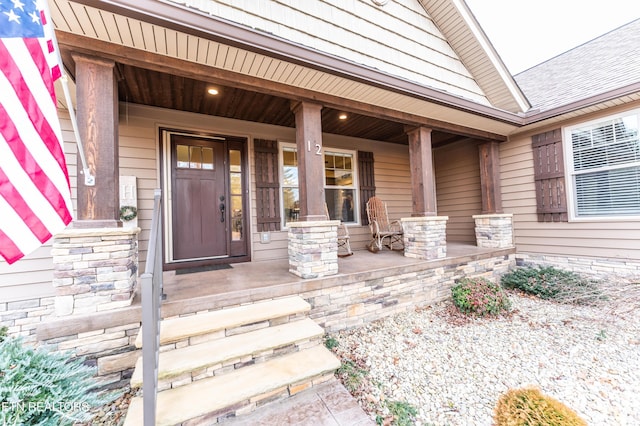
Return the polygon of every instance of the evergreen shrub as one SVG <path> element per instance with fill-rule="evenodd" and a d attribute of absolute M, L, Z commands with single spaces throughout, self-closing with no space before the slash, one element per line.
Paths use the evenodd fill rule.
<path fill-rule="evenodd" d="M 33 348 L 23 344 L 20 338 L 5 338 L 0 344 L 0 418 L 1 425 L 73 425 L 74 423 L 90 421 L 93 415 L 90 409 L 104 405 L 107 401 L 105 396 L 95 392 L 96 383 L 94 377 L 95 369 L 84 365 L 82 359 L 70 359 L 69 354 L 50 351 L 44 348 Z"/>

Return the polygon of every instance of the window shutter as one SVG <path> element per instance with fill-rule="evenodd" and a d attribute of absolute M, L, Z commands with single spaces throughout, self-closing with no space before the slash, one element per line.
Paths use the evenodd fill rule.
<path fill-rule="evenodd" d="M 258 232 L 273 231 L 279 231 L 281 227 L 280 206 L 279 198 L 278 149 L 277 141 L 273 141 L 260 139 L 254 139 L 255 166 L 256 202 Z"/>
<path fill-rule="evenodd" d="M 368 225 L 368 220 L 366 212 L 366 203 L 369 199 L 371 197 L 375 195 L 375 191 L 374 162 L 373 152 L 368 152 L 358 151 L 358 165 L 359 175 L 360 197 L 360 207 L 361 223 L 364 225 Z"/>
<path fill-rule="evenodd" d="M 562 143 L 562 135 L 561 128 L 532 136 L 532 146 L 534 158 L 535 181 L 538 221 L 543 222 L 564 222 L 568 221 L 565 187 L 565 177 Z"/>

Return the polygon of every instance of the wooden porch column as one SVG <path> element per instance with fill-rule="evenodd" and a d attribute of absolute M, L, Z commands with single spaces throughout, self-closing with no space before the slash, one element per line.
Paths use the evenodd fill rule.
<path fill-rule="evenodd" d="M 412 216 L 417 217 L 432 216 L 436 216 L 436 197 L 431 140 L 431 130 L 422 126 L 407 132 L 409 141 L 410 167 L 412 187 Z"/>
<path fill-rule="evenodd" d="M 77 201 L 78 219 L 74 226 L 95 228 L 104 227 L 116 227 L 121 225 L 119 218 L 119 161 L 118 138 L 118 101 L 117 84 L 114 71 L 116 66 L 113 61 L 100 58 L 73 54 L 76 66 L 77 106 L 77 118 L 80 135 L 84 147 L 87 165 L 95 178 L 95 186 L 85 186 L 84 175 L 80 173 L 82 165 L 78 155 Z"/>
<path fill-rule="evenodd" d="M 321 111 L 323 105 L 301 102 L 291 106 L 295 115 L 296 129 L 296 140 L 298 160 L 298 172 L 300 204 L 300 221 L 313 221 L 326 220 L 324 204 L 325 203 L 323 173 L 324 167 L 322 144 Z"/>
<path fill-rule="evenodd" d="M 481 185 L 482 214 L 489 214 L 502 213 L 500 175 L 499 143 L 495 141 L 491 141 L 479 145 L 479 158 Z"/>

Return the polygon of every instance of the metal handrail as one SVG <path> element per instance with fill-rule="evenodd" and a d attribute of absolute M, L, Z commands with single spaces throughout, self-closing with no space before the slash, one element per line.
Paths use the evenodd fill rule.
<path fill-rule="evenodd" d="M 161 202 L 161 190 L 157 188 L 154 192 L 154 204 L 149 243 L 146 260 L 145 272 L 141 275 L 142 333 L 143 379 L 143 418 L 144 426 L 155 426 L 156 421 L 158 380 L 158 367 L 160 340 L 161 301 L 163 292 L 162 287 L 162 253 Z"/>

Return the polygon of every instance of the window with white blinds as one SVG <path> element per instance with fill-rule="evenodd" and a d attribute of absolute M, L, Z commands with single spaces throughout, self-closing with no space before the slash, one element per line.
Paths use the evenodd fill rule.
<path fill-rule="evenodd" d="M 572 205 L 574 218 L 624 216 L 640 216 L 640 165 L 639 110 L 629 113 L 571 127 L 566 130 L 568 169 L 573 196 Z"/>

